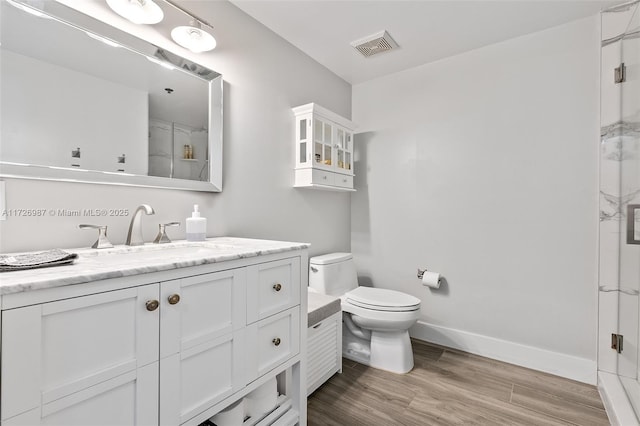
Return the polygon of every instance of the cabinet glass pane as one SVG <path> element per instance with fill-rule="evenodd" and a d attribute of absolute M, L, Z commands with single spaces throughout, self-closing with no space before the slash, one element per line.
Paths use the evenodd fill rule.
<path fill-rule="evenodd" d="M 344 155 L 344 151 L 340 149 L 339 148 L 338 153 L 337 159 L 338 163 L 337 166 L 344 169 L 345 168 Z"/>
<path fill-rule="evenodd" d="M 314 140 L 322 141 L 323 139 L 323 123 L 315 118 L 314 123 Z"/>
<path fill-rule="evenodd" d="M 350 170 L 352 169 L 351 164 L 351 153 L 347 152 L 345 154 L 345 169 Z"/>
<path fill-rule="evenodd" d="M 338 129 L 337 132 L 337 144 L 338 144 L 340 148 L 345 148 L 345 133 L 342 129 Z"/>
<path fill-rule="evenodd" d="M 326 123 L 324 123 L 324 137 L 323 139 L 325 143 L 330 143 L 333 141 L 331 140 L 332 134 L 332 129 L 330 124 Z"/>
<path fill-rule="evenodd" d="M 346 143 L 345 148 L 346 150 L 351 152 L 353 151 L 352 146 L 352 135 L 351 133 L 347 133 L 346 136 Z"/>
<path fill-rule="evenodd" d="M 304 142 L 300 144 L 300 156 L 299 161 L 300 163 L 304 163 L 306 162 L 307 152 L 306 146 L 307 146 L 306 142 Z"/>
<path fill-rule="evenodd" d="M 324 164 L 326 165 L 330 165 L 332 164 L 331 159 L 331 146 L 329 145 L 324 145 Z"/>
<path fill-rule="evenodd" d="M 323 144 L 316 142 L 314 145 L 315 162 L 320 163 L 322 162 L 322 160 Z"/>
<path fill-rule="evenodd" d="M 306 119 L 302 119 L 301 121 L 300 119 L 299 135 L 300 133 L 300 140 L 306 140 L 307 138 L 307 130 L 306 132 L 307 126 L 307 121 Z"/>

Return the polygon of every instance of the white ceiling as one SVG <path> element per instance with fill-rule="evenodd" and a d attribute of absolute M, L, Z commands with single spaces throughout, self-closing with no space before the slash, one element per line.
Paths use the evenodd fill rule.
<path fill-rule="evenodd" d="M 598 13 L 601 8 L 623 3 L 623 0 L 465 0 L 417 0 L 411 1 L 389 0 L 295 0 L 231 0 L 235 5 L 348 82 L 355 84 L 505 40 L 538 31 Z M 381 31 L 387 30 L 400 47 L 396 50 L 365 58 L 351 46 L 351 42 Z"/>

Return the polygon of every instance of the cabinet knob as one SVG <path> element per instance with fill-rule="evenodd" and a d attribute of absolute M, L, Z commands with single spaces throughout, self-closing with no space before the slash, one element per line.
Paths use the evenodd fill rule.
<path fill-rule="evenodd" d="M 148 300 L 145 305 L 147 310 L 150 311 L 155 311 L 159 306 L 159 302 L 156 300 Z"/>
<path fill-rule="evenodd" d="M 273 339 L 272 342 L 275 346 L 279 346 L 281 342 L 281 339 L 277 337 Z"/>
<path fill-rule="evenodd" d="M 325 174 L 323 177 L 324 180 L 327 180 L 327 176 Z"/>
<path fill-rule="evenodd" d="M 173 305 L 177 304 L 180 300 L 180 296 L 178 294 L 174 294 L 170 296 L 169 295 L 168 300 L 169 304 Z"/>
<path fill-rule="evenodd" d="M 277 292 L 278 292 L 282 289 L 282 285 L 279 283 L 277 283 L 273 285 L 273 289 Z"/>

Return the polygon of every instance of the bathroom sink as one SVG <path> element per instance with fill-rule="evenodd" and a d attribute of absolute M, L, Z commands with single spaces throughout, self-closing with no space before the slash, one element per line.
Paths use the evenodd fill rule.
<path fill-rule="evenodd" d="M 92 250 L 80 254 L 80 256 L 100 263 L 124 263 L 145 261 L 149 262 L 154 261 L 170 261 L 183 260 L 195 258 L 209 258 L 224 254 L 229 254 L 235 250 L 232 246 L 213 243 L 202 242 L 204 243 L 172 243 L 164 245 L 152 244 L 146 244 L 142 246 L 118 246 L 110 249 Z"/>

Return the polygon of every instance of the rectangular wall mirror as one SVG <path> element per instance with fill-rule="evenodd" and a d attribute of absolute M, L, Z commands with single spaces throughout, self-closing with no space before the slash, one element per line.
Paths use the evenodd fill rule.
<path fill-rule="evenodd" d="M 222 191 L 222 76 L 216 72 L 108 25 L 55 1 L 38 2 L 38 9 L 32 8 L 29 1 L 2 0 L 0 4 L 0 99 L 0 176 L 6 177 L 154 187 L 216 192 Z"/>

